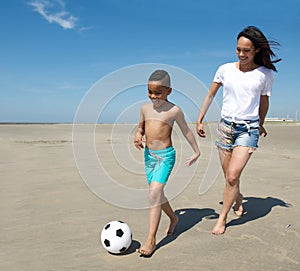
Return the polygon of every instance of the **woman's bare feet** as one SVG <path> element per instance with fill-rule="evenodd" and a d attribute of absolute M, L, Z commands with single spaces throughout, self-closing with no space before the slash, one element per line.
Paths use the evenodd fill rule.
<path fill-rule="evenodd" d="M 170 220 L 170 224 L 166 231 L 166 233 L 169 237 L 169 235 L 173 235 L 174 233 L 175 228 L 179 220 L 178 216 L 176 215 L 174 215 L 174 218 Z"/>
<path fill-rule="evenodd" d="M 143 246 L 136 250 L 141 256 L 151 256 L 155 250 L 156 248 L 156 241 L 154 240 L 147 240 L 145 244 Z"/>
<path fill-rule="evenodd" d="M 213 228 L 212 230 L 212 234 L 219 235 L 223 234 L 225 233 L 226 223 L 226 219 L 220 218 L 220 216 L 216 224 Z"/>
<path fill-rule="evenodd" d="M 237 217 L 241 217 L 242 216 L 244 212 L 242 204 L 243 200 L 243 195 L 240 193 L 236 200 L 236 201 L 235 205 L 233 209 L 235 214 Z"/>

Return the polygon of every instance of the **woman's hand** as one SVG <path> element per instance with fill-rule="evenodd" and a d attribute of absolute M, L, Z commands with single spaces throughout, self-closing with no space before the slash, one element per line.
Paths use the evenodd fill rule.
<path fill-rule="evenodd" d="M 204 137 L 205 139 L 206 135 L 204 129 L 204 125 L 201 123 L 197 123 L 196 131 L 197 133 L 200 137 Z"/>
<path fill-rule="evenodd" d="M 260 129 L 260 135 L 263 135 L 265 138 L 267 136 L 267 132 L 263 126 L 261 124 Z"/>

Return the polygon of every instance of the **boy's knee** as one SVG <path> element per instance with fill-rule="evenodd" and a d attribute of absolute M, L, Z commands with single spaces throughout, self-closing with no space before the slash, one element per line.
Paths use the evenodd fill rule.
<path fill-rule="evenodd" d="M 161 204 L 161 200 L 164 195 L 163 188 L 164 190 L 164 185 L 160 184 L 162 183 L 157 182 L 153 181 L 150 186 L 148 198 L 149 202 L 150 205 L 152 206 L 156 205 Z"/>
<path fill-rule="evenodd" d="M 155 191 L 150 191 L 148 197 L 148 199 L 150 206 L 156 205 L 160 204 L 161 200 L 161 193 L 157 193 L 159 192 L 157 191 L 153 190 Z"/>
<path fill-rule="evenodd" d="M 156 194 L 150 193 L 148 197 L 148 199 L 150 206 L 152 206 L 156 205 L 160 203 L 160 197 L 157 195 Z"/>

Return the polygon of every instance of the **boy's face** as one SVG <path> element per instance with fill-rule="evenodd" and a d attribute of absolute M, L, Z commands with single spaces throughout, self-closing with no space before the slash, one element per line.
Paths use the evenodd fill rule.
<path fill-rule="evenodd" d="M 161 85 L 161 82 L 157 81 L 149 81 L 148 84 L 148 96 L 149 98 L 152 102 L 154 106 L 159 107 L 162 103 L 162 101 L 167 101 L 167 96 L 171 93 L 172 89 L 169 87 L 168 87 Z"/>

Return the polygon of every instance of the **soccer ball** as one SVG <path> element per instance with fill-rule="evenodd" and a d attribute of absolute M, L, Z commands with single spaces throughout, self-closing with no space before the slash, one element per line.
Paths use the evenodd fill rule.
<path fill-rule="evenodd" d="M 132 234 L 130 229 L 128 225 L 125 223 L 121 221 L 111 221 L 104 226 L 101 233 L 101 242 L 104 248 L 111 253 L 115 254 L 119 254 L 124 252 L 130 247 L 132 240 Z"/>

